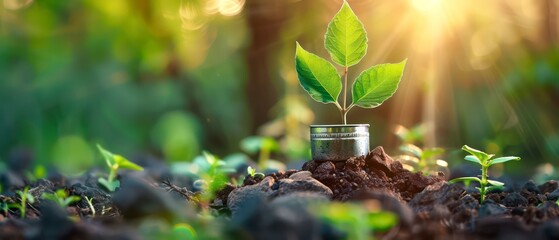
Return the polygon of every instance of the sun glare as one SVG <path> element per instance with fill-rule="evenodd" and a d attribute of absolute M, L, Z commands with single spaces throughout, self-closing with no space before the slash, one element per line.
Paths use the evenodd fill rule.
<path fill-rule="evenodd" d="M 432 11 L 436 11 L 438 7 L 439 8 L 440 8 L 442 0 L 411 0 L 413 7 L 414 7 L 418 10 L 426 12 Z"/>

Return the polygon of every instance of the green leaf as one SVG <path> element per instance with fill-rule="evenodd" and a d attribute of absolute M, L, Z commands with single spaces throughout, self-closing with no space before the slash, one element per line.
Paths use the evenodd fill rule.
<path fill-rule="evenodd" d="M 436 156 L 443 154 L 445 150 L 441 148 L 430 148 L 423 150 L 423 154 L 421 156 L 422 159 L 429 159 Z"/>
<path fill-rule="evenodd" d="M 299 81 L 301 85 L 315 101 L 326 103 L 337 102 L 337 99 L 342 89 L 342 85 L 341 80 L 334 66 L 329 62 L 305 50 L 297 42 L 296 57 L 296 68 Z"/>
<path fill-rule="evenodd" d="M 496 158 L 492 160 L 489 162 L 489 166 L 494 165 L 492 164 L 504 163 L 510 161 L 515 160 L 517 161 L 521 159 L 520 157 L 512 156 L 508 156 L 506 157 L 502 157 Z"/>
<path fill-rule="evenodd" d="M 97 144 L 97 146 L 102 155 L 106 162 L 109 167 L 112 167 L 115 163 L 114 159 L 114 155 L 110 152 L 104 149 L 101 145 Z"/>
<path fill-rule="evenodd" d="M 65 199 L 63 204 L 65 205 L 63 206 L 68 206 L 73 203 L 81 200 L 82 199 L 78 196 L 71 196 Z"/>
<path fill-rule="evenodd" d="M 66 198 L 68 196 L 67 192 L 63 189 L 58 189 L 57 191 L 56 189 L 55 196 L 58 198 Z"/>
<path fill-rule="evenodd" d="M 115 181 L 109 182 L 104 178 L 99 178 L 98 180 L 99 184 L 100 184 L 108 190 L 112 192 L 113 192 L 117 189 L 116 188 L 120 187 L 120 182 L 117 180 L 113 180 Z"/>
<path fill-rule="evenodd" d="M 468 152 L 479 159 L 481 163 L 484 163 L 494 155 L 491 155 L 476 149 L 470 147 L 466 145 L 464 145 L 461 149 Z"/>
<path fill-rule="evenodd" d="M 241 140 L 240 145 L 241 149 L 246 152 L 251 154 L 255 154 L 262 150 L 266 150 L 270 152 L 274 152 L 279 150 L 279 145 L 277 141 L 273 138 L 269 137 L 254 136 L 250 136 L 245 138 Z"/>
<path fill-rule="evenodd" d="M 353 104 L 365 108 L 373 108 L 380 105 L 394 94 L 398 87 L 407 59 L 399 63 L 395 64 L 380 64 L 367 69 L 358 76 L 353 84 L 352 93 Z"/>
<path fill-rule="evenodd" d="M 482 165 L 482 164 L 478 157 L 477 157 L 473 155 L 467 155 L 464 159 L 468 161 L 474 162 L 478 164 Z"/>
<path fill-rule="evenodd" d="M 330 54 L 333 61 L 343 66 L 348 67 L 356 64 L 363 58 L 367 51 L 367 35 L 364 27 L 350 7 L 347 2 L 344 1 L 343 5 L 337 14 L 333 18 L 329 24 L 325 36 L 325 47 Z"/>
<path fill-rule="evenodd" d="M 388 230 L 394 226 L 398 223 L 398 219 L 397 215 L 391 212 L 385 211 L 378 211 L 380 212 L 376 212 L 368 213 L 368 215 L 367 222 L 369 227 L 375 230 L 380 231 L 384 231 Z"/>
<path fill-rule="evenodd" d="M 481 180 L 479 178 L 475 177 L 459 177 L 461 178 L 456 178 L 448 181 L 449 183 L 453 183 L 460 182 L 460 181 L 465 182 L 476 181 L 481 183 Z"/>
<path fill-rule="evenodd" d="M 423 155 L 423 150 L 415 145 L 411 144 L 405 144 L 400 146 L 400 150 L 411 154 L 419 158 Z"/>
<path fill-rule="evenodd" d="M 27 196 L 27 202 L 32 204 L 33 203 L 35 202 L 35 197 L 33 195 L 29 194 Z"/>
<path fill-rule="evenodd" d="M 250 166 L 247 167 L 247 172 L 249 175 L 254 177 L 254 176 L 256 172 L 256 170 Z"/>
<path fill-rule="evenodd" d="M 114 159 L 116 164 L 118 164 L 119 168 L 122 169 L 126 169 L 138 171 L 142 171 L 144 170 L 143 167 L 140 166 L 132 162 L 120 155 L 114 155 Z"/>
<path fill-rule="evenodd" d="M 488 182 L 489 183 L 494 186 L 504 186 L 504 183 L 498 181 L 492 180 L 487 180 Z"/>

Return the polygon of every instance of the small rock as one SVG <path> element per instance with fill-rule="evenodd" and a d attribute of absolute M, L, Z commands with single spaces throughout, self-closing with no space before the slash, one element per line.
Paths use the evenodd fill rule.
<path fill-rule="evenodd" d="M 271 206 L 287 206 L 295 208 L 300 207 L 306 208 L 311 205 L 319 203 L 325 203 L 330 202 L 328 198 L 322 194 L 311 192 L 298 192 L 291 194 L 277 197 L 270 202 Z"/>
<path fill-rule="evenodd" d="M 334 173 L 336 169 L 335 165 L 332 162 L 328 161 L 321 164 L 316 168 L 316 173 L 314 174 L 323 175 L 328 175 Z"/>
<path fill-rule="evenodd" d="M 255 199 L 263 200 L 268 198 L 273 193 L 272 186 L 275 182 L 273 178 L 268 176 L 258 183 L 257 184 L 240 187 L 232 191 L 229 195 L 227 201 L 228 207 L 231 211 L 234 218 L 238 211 L 246 207 L 250 207 L 250 200 L 257 200 Z"/>
<path fill-rule="evenodd" d="M 479 216 L 482 217 L 488 216 L 501 215 L 507 213 L 508 211 L 506 207 L 496 203 L 494 201 L 490 200 L 485 200 L 485 201 L 481 206 L 479 210 Z"/>
<path fill-rule="evenodd" d="M 516 192 L 512 193 L 510 193 L 504 198 L 502 202 L 505 206 L 510 207 L 514 207 L 525 206 L 528 204 L 528 200 L 520 194 Z"/>
<path fill-rule="evenodd" d="M 377 147 L 368 154 L 366 158 L 366 163 L 370 168 L 374 168 L 379 169 L 388 174 L 388 173 L 392 172 L 391 169 L 391 165 L 394 161 L 390 156 L 386 154 L 383 148 L 384 147 L 378 146 L 380 147 Z"/>
<path fill-rule="evenodd" d="M 312 173 L 308 171 L 300 171 L 293 174 L 289 177 L 289 179 L 298 180 L 306 180 L 310 178 L 312 178 Z"/>
<path fill-rule="evenodd" d="M 331 198 L 333 194 L 332 190 L 317 180 L 312 177 L 310 172 L 306 171 L 301 171 L 291 175 L 289 179 L 283 179 L 279 180 L 278 196 L 285 195 L 296 192 L 313 192 L 325 195 L 329 198 Z"/>
<path fill-rule="evenodd" d="M 451 201 L 457 201 L 464 192 L 463 186 L 456 184 L 450 184 L 442 182 L 439 182 L 428 186 L 421 192 L 414 197 L 408 204 L 413 208 L 420 208 L 428 210 L 435 204 L 445 204 Z"/>
<path fill-rule="evenodd" d="M 539 186 L 538 187 L 540 192 L 544 194 L 546 193 L 550 193 L 558 189 L 559 188 L 559 184 L 558 182 L 554 180 L 550 180 Z"/>

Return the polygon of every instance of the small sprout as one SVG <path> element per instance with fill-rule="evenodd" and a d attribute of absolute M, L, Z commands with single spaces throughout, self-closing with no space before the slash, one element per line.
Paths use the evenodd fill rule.
<path fill-rule="evenodd" d="M 250 166 L 247 167 L 247 172 L 251 177 L 255 178 L 259 177 L 257 178 L 262 178 L 266 175 L 262 174 L 264 173 L 256 172 L 256 169 L 255 169 Z"/>
<path fill-rule="evenodd" d="M 18 209 L 20 213 L 20 216 L 22 219 L 25 218 L 26 213 L 26 209 L 27 203 L 32 204 L 35 202 L 35 198 L 27 191 L 29 191 L 29 187 L 25 187 L 23 191 L 19 190 L 16 192 L 19 196 L 20 198 L 20 202 L 19 204 L 15 203 L 9 204 L 8 207 L 11 208 Z"/>
<path fill-rule="evenodd" d="M 93 197 L 89 198 L 91 197 L 85 196 L 86 202 L 87 202 L 90 209 L 92 213 L 92 216 L 95 216 L 96 212 L 96 211 L 93 205 Z"/>
<path fill-rule="evenodd" d="M 279 151 L 279 144 L 274 138 L 268 137 L 255 136 L 251 136 L 246 138 L 241 141 L 240 146 L 242 150 L 250 154 L 258 154 L 258 165 L 260 169 L 264 169 L 268 164 L 270 157 L 271 153 Z"/>
<path fill-rule="evenodd" d="M 46 200 L 50 200 L 57 203 L 61 208 L 66 208 L 71 204 L 80 200 L 81 198 L 78 196 L 68 196 L 68 193 L 63 189 L 59 189 L 54 193 L 43 193 L 41 197 L 41 198 Z"/>
<path fill-rule="evenodd" d="M 139 171 L 145 170 L 140 166 L 132 162 L 120 155 L 111 153 L 103 148 L 99 145 L 97 145 L 98 148 L 105 160 L 110 170 L 109 175 L 107 179 L 103 178 L 99 178 L 98 182 L 109 191 L 114 192 L 116 188 L 120 187 L 120 182 L 116 178 L 119 169 L 125 169 Z"/>
<path fill-rule="evenodd" d="M 480 203 L 483 203 L 488 192 L 495 189 L 500 189 L 504 187 L 504 183 L 488 179 L 488 171 L 489 167 L 495 164 L 499 163 L 503 163 L 514 160 L 520 160 L 520 157 L 512 156 L 502 157 L 491 159 L 494 155 L 492 154 L 488 154 L 479 150 L 470 147 L 466 145 L 462 146 L 462 150 L 466 151 L 472 155 L 467 155 L 464 159 L 468 161 L 476 163 L 481 165 L 481 180 L 477 177 L 466 177 L 456 178 L 449 181 L 451 183 L 460 182 L 458 181 L 464 182 L 468 184 L 473 181 L 479 182 L 480 186 L 479 188 L 475 187 L 480 191 Z"/>
<path fill-rule="evenodd" d="M 397 158 L 409 166 L 413 170 L 421 171 L 427 174 L 437 172 L 438 169 L 445 168 L 448 166 L 447 162 L 443 160 L 434 158 L 444 153 L 444 149 L 440 148 L 428 148 L 422 149 L 416 145 L 410 144 L 405 144 L 400 146 L 400 150 L 410 155 L 397 156 Z"/>

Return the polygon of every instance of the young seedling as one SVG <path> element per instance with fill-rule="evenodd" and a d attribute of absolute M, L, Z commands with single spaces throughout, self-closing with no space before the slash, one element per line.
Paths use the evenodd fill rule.
<path fill-rule="evenodd" d="M 242 140 L 240 144 L 241 149 L 248 153 L 253 154 L 258 153 L 258 167 L 261 169 L 265 169 L 269 165 L 271 153 L 279 151 L 279 144 L 274 138 L 268 137 L 255 136 L 251 136 Z"/>
<path fill-rule="evenodd" d="M 492 154 L 488 154 L 479 150 L 470 147 L 466 145 L 462 146 L 462 150 L 466 151 L 472 155 L 467 155 L 464 159 L 468 161 L 476 163 L 481 165 L 481 179 L 477 177 L 466 177 L 456 178 L 449 181 L 451 183 L 459 182 L 460 181 L 468 183 L 474 181 L 480 184 L 479 188 L 475 187 L 480 191 L 480 203 L 484 202 L 487 192 L 494 189 L 498 189 L 503 187 L 504 183 L 497 181 L 488 179 L 488 170 L 490 166 L 500 163 L 503 163 L 514 160 L 520 160 L 520 157 L 512 156 L 502 157 L 491 159 L 494 155 Z"/>
<path fill-rule="evenodd" d="M 63 189 L 59 189 L 55 191 L 57 192 L 51 193 L 43 193 L 41 197 L 43 199 L 52 201 L 57 203 L 60 207 L 64 209 L 68 207 L 71 204 L 80 200 L 81 198 L 78 196 L 68 196 L 68 193 Z"/>
<path fill-rule="evenodd" d="M 15 203 L 9 204 L 8 207 L 11 208 L 18 209 L 20 213 L 20 216 L 22 219 L 25 218 L 26 213 L 26 209 L 27 203 L 33 204 L 35 202 L 35 198 L 28 192 L 29 188 L 30 187 L 25 187 L 23 191 L 19 190 L 16 192 L 19 196 L 20 198 L 20 202 L 19 204 Z"/>
<path fill-rule="evenodd" d="M 250 176 L 254 178 L 257 177 L 262 178 L 266 175 L 262 174 L 264 173 L 256 172 L 256 169 L 255 169 L 250 166 L 247 167 L 247 172 Z"/>
<path fill-rule="evenodd" d="M 139 171 L 143 171 L 142 167 L 128 160 L 122 156 L 117 154 L 114 154 L 106 150 L 99 145 L 97 145 L 98 148 L 105 160 L 110 170 L 109 175 L 107 179 L 103 178 L 102 177 L 98 179 L 98 182 L 109 191 L 114 192 L 116 188 L 120 187 L 120 182 L 116 179 L 117 175 L 119 169 L 125 169 Z"/>
<path fill-rule="evenodd" d="M 339 109 L 344 124 L 347 124 L 347 113 L 355 106 L 366 108 L 374 108 L 379 106 L 394 94 L 398 87 L 407 59 L 397 64 L 379 64 L 364 71 L 355 79 L 352 89 L 352 104 L 347 104 L 348 73 L 349 67 L 357 64 L 366 55 L 368 44 L 367 34 L 363 25 L 345 0 L 342 7 L 329 24 L 325 36 L 325 48 L 329 53 L 332 60 L 343 68 L 343 74 L 341 78 L 338 74 L 337 69 L 328 61 L 303 49 L 297 41 L 296 46 L 296 68 L 299 80 L 301 85 L 315 101 L 327 104 L 332 103 Z M 338 98 L 343 89 L 342 105 L 338 102 Z"/>
<path fill-rule="evenodd" d="M 92 213 L 93 218 L 94 217 L 96 213 L 96 211 L 93 205 L 93 197 L 89 198 L 91 197 L 85 196 L 86 202 L 87 202 L 90 209 Z"/>
<path fill-rule="evenodd" d="M 444 149 L 440 148 L 427 148 L 423 149 L 413 144 L 404 144 L 400 146 L 400 150 L 409 154 L 409 155 L 398 156 L 398 159 L 401 160 L 407 164 L 411 164 L 414 171 L 421 171 L 426 174 L 434 173 L 438 169 L 442 168 L 446 168 L 448 165 L 446 161 L 439 159 L 434 158 L 444 153 Z"/>

